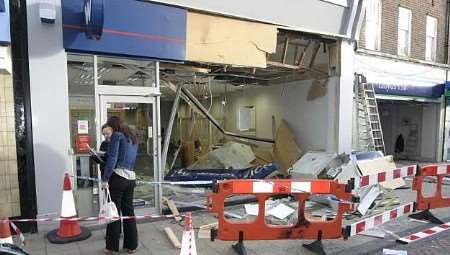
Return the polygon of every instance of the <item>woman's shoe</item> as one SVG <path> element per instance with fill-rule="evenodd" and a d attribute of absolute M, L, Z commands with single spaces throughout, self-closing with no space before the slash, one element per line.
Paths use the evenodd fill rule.
<path fill-rule="evenodd" d="M 115 252 L 105 248 L 103 251 L 105 254 L 109 255 L 113 255 L 114 253 Z"/>
<path fill-rule="evenodd" d="M 124 248 L 124 251 L 129 254 L 134 254 L 136 251 L 136 249 L 132 250 L 130 249 Z"/>

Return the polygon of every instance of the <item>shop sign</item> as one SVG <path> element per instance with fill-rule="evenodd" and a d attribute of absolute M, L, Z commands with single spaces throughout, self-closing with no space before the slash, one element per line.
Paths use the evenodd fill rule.
<path fill-rule="evenodd" d="M 84 24 L 86 28 L 85 32 L 88 39 L 100 40 L 103 32 L 104 18 L 104 6 L 105 0 L 84 0 L 84 18 L 85 24 Z"/>
<path fill-rule="evenodd" d="M 432 86 L 420 86 L 404 84 L 390 84 L 372 83 L 376 94 L 396 95 L 405 96 L 429 97 L 435 98 L 441 96 L 444 92 L 444 84 L 439 84 Z"/>
<path fill-rule="evenodd" d="M 66 0 L 62 2 L 63 28 L 63 43 L 66 50 L 74 52 L 81 52 L 104 55 L 124 56 L 181 61 L 185 61 L 186 41 L 186 9 L 142 1 L 130 0 L 111 1 L 101 0 L 88 0 L 78 1 Z"/>
<path fill-rule="evenodd" d="M 10 26 L 9 5 L 9 0 L 0 0 L 0 45 L 5 44 L 9 44 L 11 39 L 10 38 Z"/>

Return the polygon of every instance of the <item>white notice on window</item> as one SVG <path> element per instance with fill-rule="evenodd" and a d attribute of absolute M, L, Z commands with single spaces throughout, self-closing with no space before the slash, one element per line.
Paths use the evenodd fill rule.
<path fill-rule="evenodd" d="M 78 120 L 77 122 L 78 130 L 78 134 L 88 134 L 89 132 L 89 121 L 87 120 Z"/>

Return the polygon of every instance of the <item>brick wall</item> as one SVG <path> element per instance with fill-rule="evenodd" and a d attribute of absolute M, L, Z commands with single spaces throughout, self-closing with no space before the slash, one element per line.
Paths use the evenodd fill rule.
<path fill-rule="evenodd" d="M 410 9 L 412 13 L 411 57 L 412 58 L 421 60 L 425 60 L 426 18 L 427 15 L 437 18 L 438 23 L 437 40 L 437 49 L 436 62 L 441 63 L 445 63 L 445 32 L 446 10 L 447 0 L 383 0 L 382 3 L 381 51 L 382 52 L 397 55 L 398 21 L 398 8 L 402 7 Z M 363 22 L 361 30 L 359 45 L 360 48 L 365 48 L 364 33 L 365 22 Z"/>
<path fill-rule="evenodd" d="M 12 76 L 8 74 L 0 73 L 0 214 L 11 217 L 12 216 L 20 216 L 20 203 L 18 177 L 17 159 L 16 148 L 15 125 L 14 99 L 12 81 Z"/>

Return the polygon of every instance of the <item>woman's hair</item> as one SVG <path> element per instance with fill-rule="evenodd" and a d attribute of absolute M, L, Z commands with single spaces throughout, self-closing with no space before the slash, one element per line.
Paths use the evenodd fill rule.
<path fill-rule="evenodd" d="M 121 118 L 116 116 L 113 116 L 109 118 L 104 126 L 108 126 L 112 128 L 114 132 L 122 132 L 133 144 L 137 144 L 137 138 L 134 132 Z"/>

